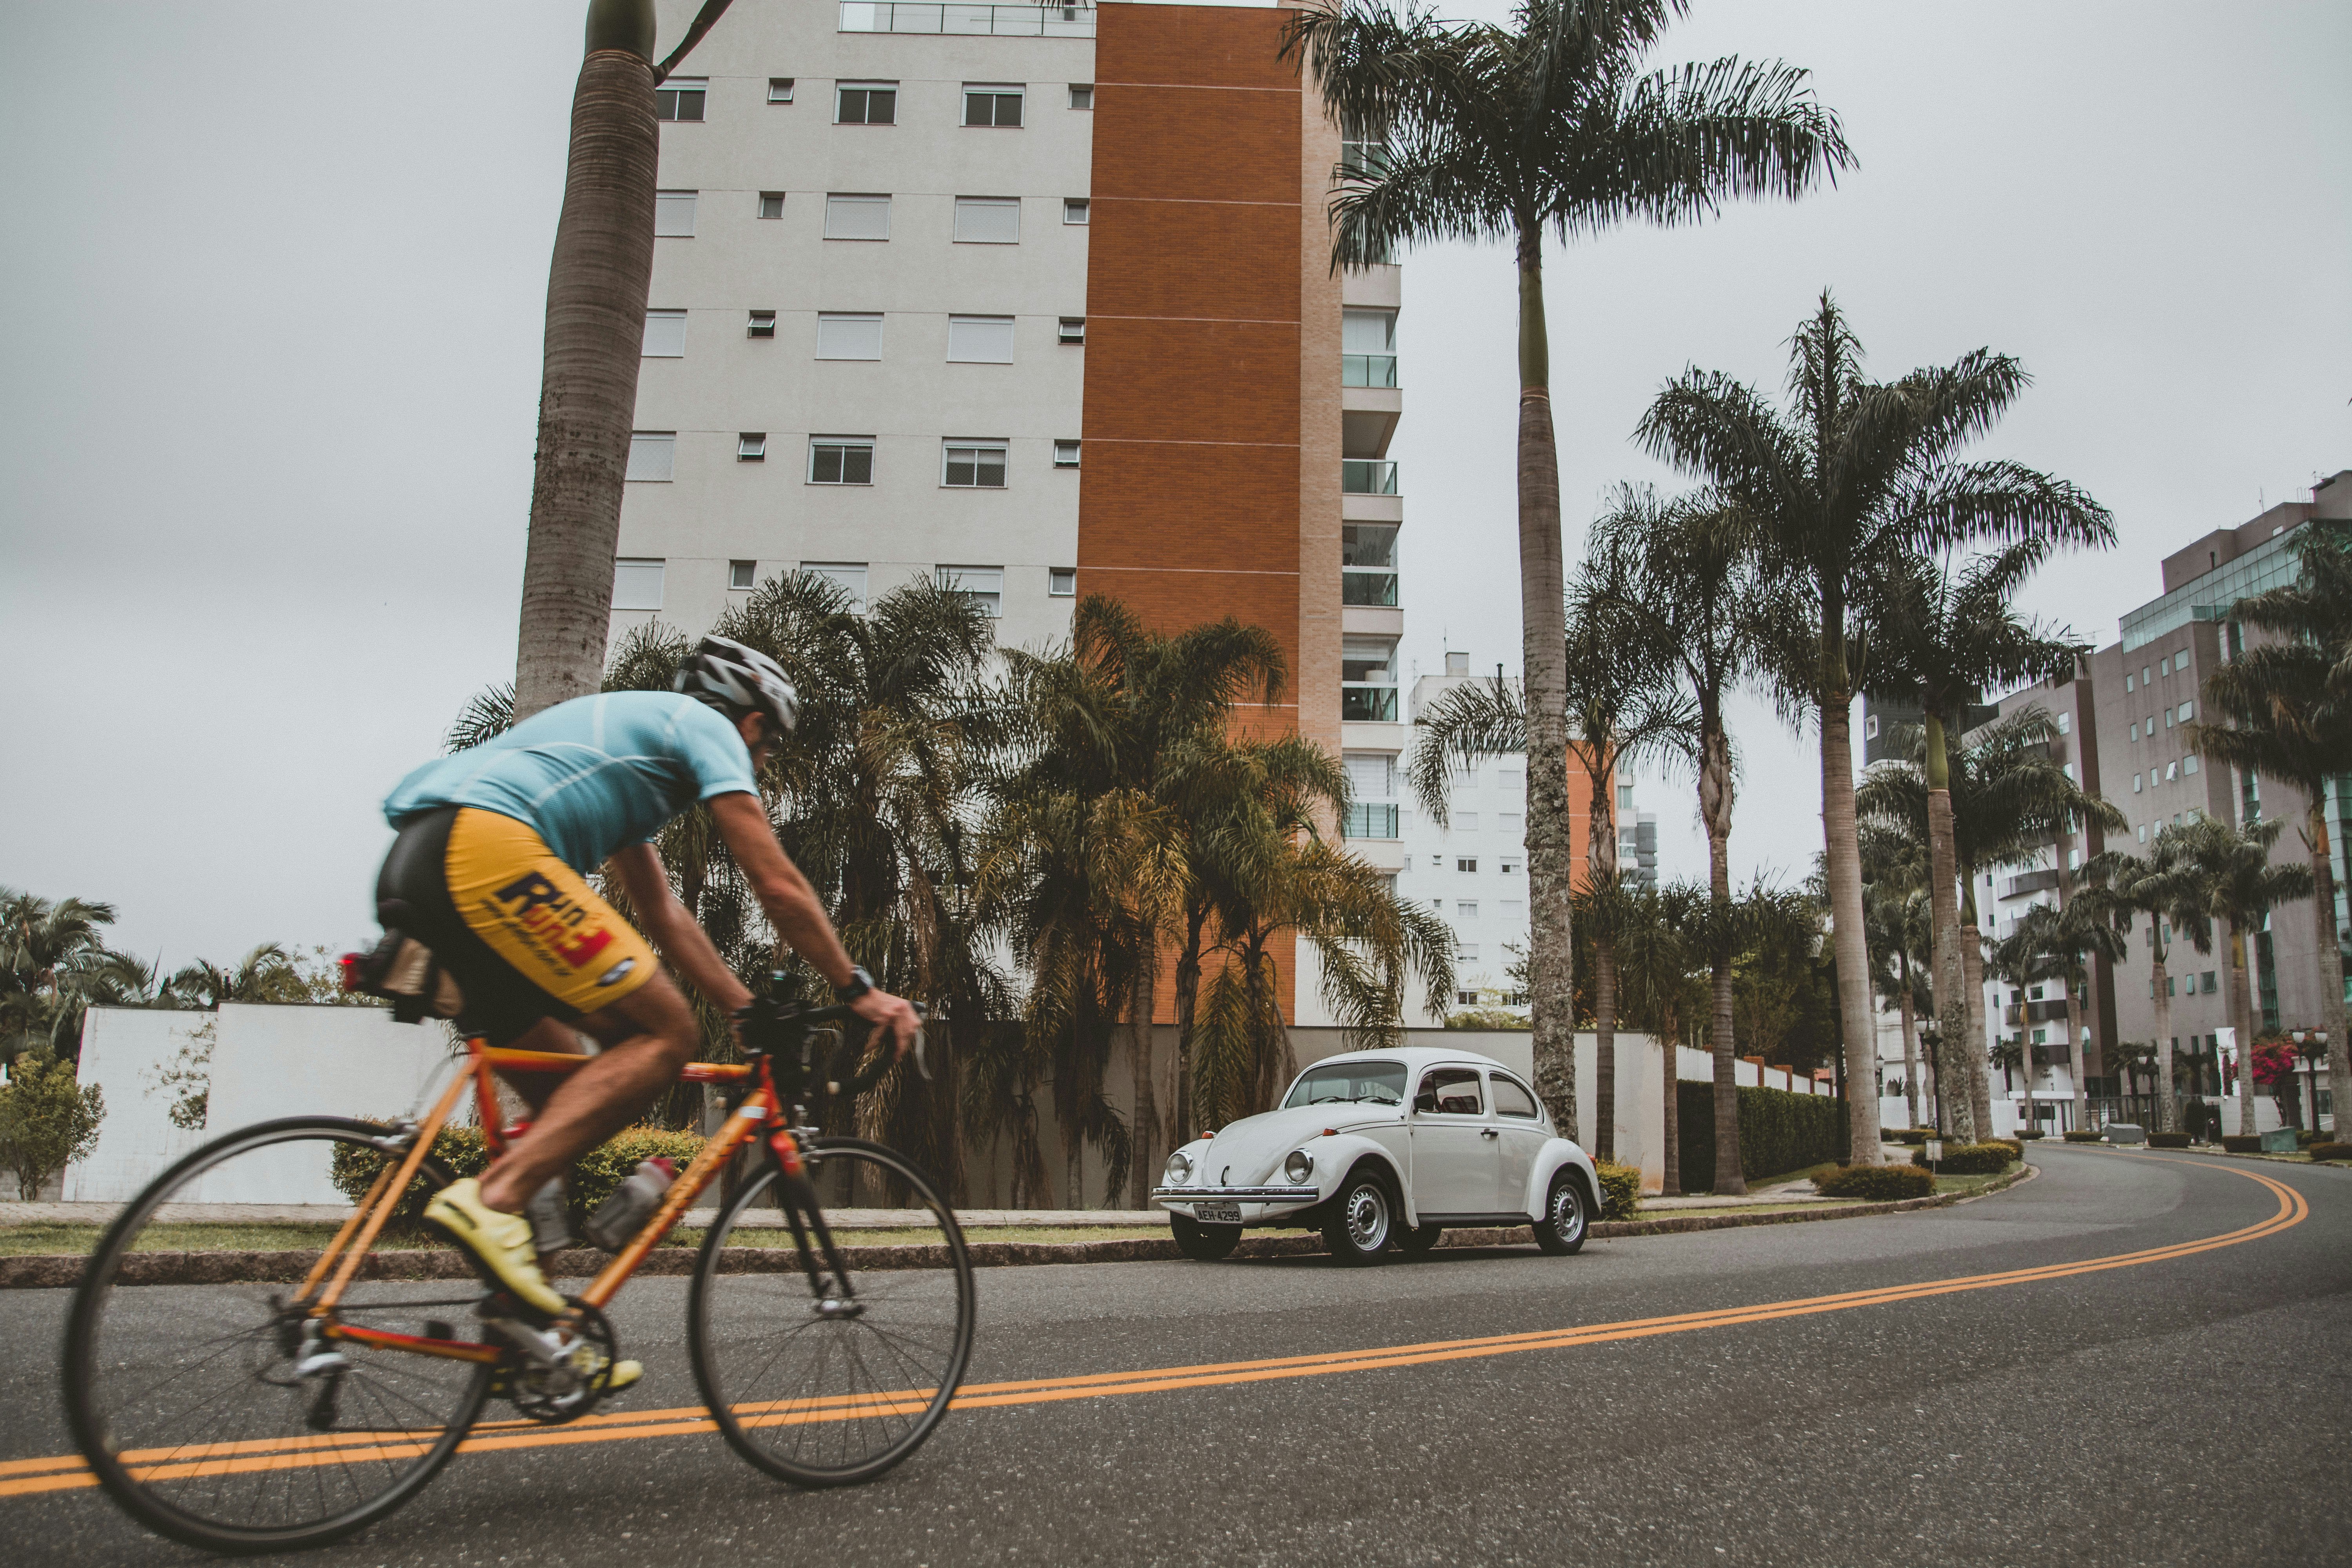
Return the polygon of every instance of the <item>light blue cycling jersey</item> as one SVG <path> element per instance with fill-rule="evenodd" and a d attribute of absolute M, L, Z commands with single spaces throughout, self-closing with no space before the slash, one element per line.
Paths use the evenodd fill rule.
<path fill-rule="evenodd" d="M 619 692 L 578 698 L 548 709 L 480 746 L 424 765 L 403 778 L 384 802 L 385 819 L 396 829 L 420 815 L 448 805 L 478 807 L 513 818 L 530 826 L 562 861 L 583 874 L 593 873 L 617 849 L 645 842 L 692 804 L 723 794 L 756 791 L 749 751 L 735 727 L 717 710 L 689 696 L 667 692 Z"/>

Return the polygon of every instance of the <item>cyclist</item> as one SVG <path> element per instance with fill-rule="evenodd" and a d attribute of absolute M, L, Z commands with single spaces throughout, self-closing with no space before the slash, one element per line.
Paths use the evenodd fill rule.
<path fill-rule="evenodd" d="M 776 661 L 736 641 L 709 637 L 682 662 L 670 691 L 583 696 L 549 708 L 485 744 L 420 767 L 402 780 L 383 805 L 396 837 L 378 880 L 379 918 L 430 948 L 464 991 L 464 1019 L 499 1046 L 576 1054 L 583 1033 L 604 1047 L 592 1062 L 562 1079 L 520 1137 L 478 1178 L 461 1179 L 434 1196 L 424 1212 L 468 1248 L 511 1294 L 545 1314 L 567 1307 L 542 1273 L 527 1207 L 579 1157 L 628 1121 L 690 1059 L 700 1035 L 689 1005 L 641 936 L 584 879 L 600 866 L 621 889 L 656 947 L 711 1004 L 730 1016 L 751 998 L 690 913 L 675 899 L 651 836 L 700 800 L 780 937 L 813 964 L 862 1018 L 891 1032 L 902 1057 L 917 1037 L 918 1016 L 908 1003 L 880 991 L 846 953 L 808 881 L 778 846 L 756 791 L 755 773 L 797 721 L 798 695 Z M 615 1364 L 611 1388 L 636 1381 L 635 1363 Z"/>

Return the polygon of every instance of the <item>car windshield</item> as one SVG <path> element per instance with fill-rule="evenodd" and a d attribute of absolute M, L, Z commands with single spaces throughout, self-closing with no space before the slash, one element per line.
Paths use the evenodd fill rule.
<path fill-rule="evenodd" d="M 1312 1067 L 1301 1075 L 1284 1102 L 1284 1109 L 1324 1103 L 1365 1103 L 1394 1106 L 1402 1102 L 1406 1069 L 1402 1063 L 1378 1060 L 1332 1062 Z"/>

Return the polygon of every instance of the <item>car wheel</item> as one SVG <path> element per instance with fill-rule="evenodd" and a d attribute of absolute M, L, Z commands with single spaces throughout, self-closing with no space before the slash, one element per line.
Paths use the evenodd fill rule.
<path fill-rule="evenodd" d="M 1432 1223 L 1400 1231 L 1395 1240 L 1401 1251 L 1412 1255 L 1425 1254 L 1435 1247 L 1443 1233 L 1443 1226 Z"/>
<path fill-rule="evenodd" d="M 1172 1236 L 1181 1252 L 1188 1258 L 1203 1261 L 1223 1260 L 1234 1251 L 1242 1237 L 1242 1226 L 1203 1225 L 1184 1215 L 1171 1212 L 1170 1215 Z"/>
<path fill-rule="evenodd" d="M 1326 1247 L 1336 1261 L 1348 1266 L 1362 1267 L 1377 1264 L 1393 1237 L 1395 1205 L 1385 1180 L 1371 1173 L 1360 1173 L 1343 1184 L 1323 1232 Z"/>
<path fill-rule="evenodd" d="M 1544 1215 L 1533 1226 L 1534 1238 L 1542 1251 L 1558 1257 L 1580 1252 L 1588 1236 L 1588 1205 L 1582 1185 L 1574 1174 L 1565 1170 L 1556 1176 L 1550 1187 Z"/>

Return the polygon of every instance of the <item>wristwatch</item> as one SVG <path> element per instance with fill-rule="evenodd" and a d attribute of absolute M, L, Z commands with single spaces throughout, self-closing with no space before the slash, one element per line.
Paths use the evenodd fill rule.
<path fill-rule="evenodd" d="M 845 1005 L 853 1003 L 875 989 L 875 983 L 870 973 L 861 966 L 853 966 L 851 981 L 835 987 L 837 1001 Z"/>

